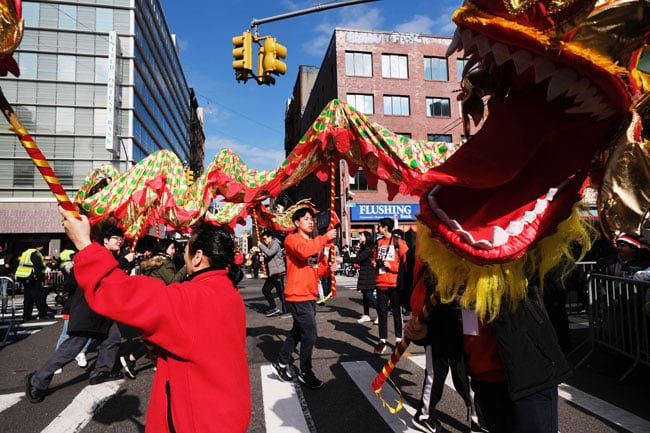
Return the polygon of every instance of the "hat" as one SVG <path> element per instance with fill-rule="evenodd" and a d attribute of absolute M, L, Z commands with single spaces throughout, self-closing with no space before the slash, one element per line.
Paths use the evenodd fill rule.
<path fill-rule="evenodd" d="M 631 235 L 626 234 L 622 233 L 616 240 L 617 243 L 621 242 L 632 246 L 635 248 L 640 248 L 640 242 Z"/>

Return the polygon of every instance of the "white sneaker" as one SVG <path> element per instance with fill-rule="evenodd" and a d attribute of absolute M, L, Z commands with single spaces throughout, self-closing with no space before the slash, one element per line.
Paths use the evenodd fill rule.
<path fill-rule="evenodd" d="M 356 321 L 359 323 L 370 322 L 372 320 L 369 316 L 364 314 Z"/>
<path fill-rule="evenodd" d="M 56 374 L 61 374 L 62 372 L 62 368 L 57 369 L 56 372 L 55 370 L 53 374 L 58 375 Z"/>
<path fill-rule="evenodd" d="M 378 316 L 374 321 L 373 323 L 376 325 L 378 325 L 379 321 L 379 320 Z"/>
<path fill-rule="evenodd" d="M 84 352 L 80 352 L 75 358 L 79 367 L 82 368 L 86 368 L 88 364 Z"/>

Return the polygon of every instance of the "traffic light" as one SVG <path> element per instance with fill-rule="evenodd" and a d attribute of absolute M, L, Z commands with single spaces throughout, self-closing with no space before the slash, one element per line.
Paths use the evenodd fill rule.
<path fill-rule="evenodd" d="M 232 63 L 234 69 L 235 69 L 237 81 L 244 80 L 245 82 L 248 78 L 248 74 L 252 71 L 252 42 L 253 38 L 251 32 L 247 30 L 240 36 L 236 36 L 232 38 L 232 42 L 235 47 L 232 52 L 234 59 Z"/>
<path fill-rule="evenodd" d="M 261 59 L 262 57 L 261 67 L 258 63 L 258 76 L 267 75 L 270 73 L 278 74 L 285 74 L 287 69 L 287 64 L 278 59 L 282 59 L 286 58 L 287 52 L 287 48 L 281 44 L 277 43 L 277 39 L 272 37 L 267 37 L 262 48 L 259 49 L 262 51 Z M 260 69 L 262 73 L 260 75 Z"/>

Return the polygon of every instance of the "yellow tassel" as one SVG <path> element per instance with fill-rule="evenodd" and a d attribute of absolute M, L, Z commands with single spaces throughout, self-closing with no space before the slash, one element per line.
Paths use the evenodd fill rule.
<path fill-rule="evenodd" d="M 575 260 L 579 261 L 590 248 L 594 229 L 587 221 L 580 217 L 576 206 L 569 217 L 558 225 L 557 232 L 541 240 L 536 247 L 522 256 L 507 263 L 484 266 L 480 266 L 458 256 L 433 237 L 430 228 L 418 221 L 418 254 L 428 265 L 437 278 L 437 286 L 443 303 L 449 303 L 455 300 L 460 286 L 465 283 L 466 287 L 459 304 L 464 308 L 475 311 L 482 320 L 492 321 L 497 317 L 504 299 L 514 309 L 526 296 L 529 279 L 538 278 L 542 287 L 545 275 L 551 270 L 560 265 L 564 266 L 562 277 L 566 277 L 575 264 Z M 579 240 L 581 248 L 578 258 L 573 259 L 568 245 L 575 240 Z"/>

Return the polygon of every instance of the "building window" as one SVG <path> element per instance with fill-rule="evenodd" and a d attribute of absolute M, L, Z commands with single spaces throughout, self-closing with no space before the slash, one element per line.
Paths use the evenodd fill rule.
<path fill-rule="evenodd" d="M 34 185 L 34 166 L 31 160 L 15 160 L 14 167 L 14 186 L 28 186 L 30 187 Z"/>
<path fill-rule="evenodd" d="M 72 5 L 58 5 L 59 15 L 59 21 L 58 25 L 60 29 L 69 29 L 74 30 L 76 29 L 77 15 L 77 10 L 76 6 Z"/>
<path fill-rule="evenodd" d="M 409 139 L 412 138 L 412 134 L 411 133 L 401 132 L 396 132 L 397 135 L 399 135 L 409 138 Z"/>
<path fill-rule="evenodd" d="M 424 57 L 425 80 L 448 81 L 447 59 L 439 57 Z"/>
<path fill-rule="evenodd" d="M 463 71 L 468 61 L 468 59 L 457 59 L 456 62 L 457 64 L 457 68 L 458 82 L 462 82 L 462 77 Z"/>
<path fill-rule="evenodd" d="M 39 25 L 39 9 L 40 3 L 26 3 L 22 2 L 22 17 L 24 21 L 26 27 L 35 27 Z M 22 69 L 21 74 L 22 76 Z"/>
<path fill-rule="evenodd" d="M 428 117 L 450 117 L 450 102 L 449 98 L 444 98 L 426 97 L 426 108 Z"/>
<path fill-rule="evenodd" d="M 346 75 L 351 76 L 359 76 L 372 77 L 372 58 L 370 53 L 354 52 L 346 52 Z"/>
<path fill-rule="evenodd" d="M 95 83 L 106 83 L 108 80 L 108 58 L 99 57 L 95 59 Z"/>
<path fill-rule="evenodd" d="M 444 142 L 451 143 L 452 141 L 452 135 L 448 134 L 427 134 L 427 140 L 430 141 Z"/>
<path fill-rule="evenodd" d="M 393 78 L 408 79 L 408 57 L 405 55 L 400 55 L 382 54 L 382 76 L 385 78 Z"/>
<path fill-rule="evenodd" d="M 56 109 L 56 124 L 55 122 L 56 133 L 69 134 L 74 134 L 74 114 L 74 108 L 58 107 Z"/>
<path fill-rule="evenodd" d="M 359 111 L 364 114 L 374 114 L 374 104 L 372 95 L 356 94 L 347 94 L 347 103 Z"/>
<path fill-rule="evenodd" d="M 409 96 L 398 96 L 384 95 L 384 115 L 399 115 L 406 116 L 410 115 Z"/>
<path fill-rule="evenodd" d="M 95 30 L 99 32 L 108 32 L 113 31 L 113 9 L 101 8 L 96 8 Z"/>
<path fill-rule="evenodd" d="M 20 79 L 29 78 L 35 79 L 37 76 L 37 63 L 38 55 L 34 53 L 27 53 L 23 52 L 19 54 Z"/>
<path fill-rule="evenodd" d="M 368 186 L 367 179 L 363 170 L 358 170 L 354 177 L 349 177 L 349 189 L 356 191 L 364 191 L 375 190 L 378 188 L 372 188 Z"/>
<path fill-rule="evenodd" d="M 60 81 L 76 81 L 76 60 L 75 56 L 65 55 L 58 55 L 57 72 L 57 79 Z"/>
<path fill-rule="evenodd" d="M 74 162 L 71 160 L 55 160 L 52 167 L 54 171 L 57 175 L 61 184 L 65 188 L 73 188 L 73 176 Z"/>

